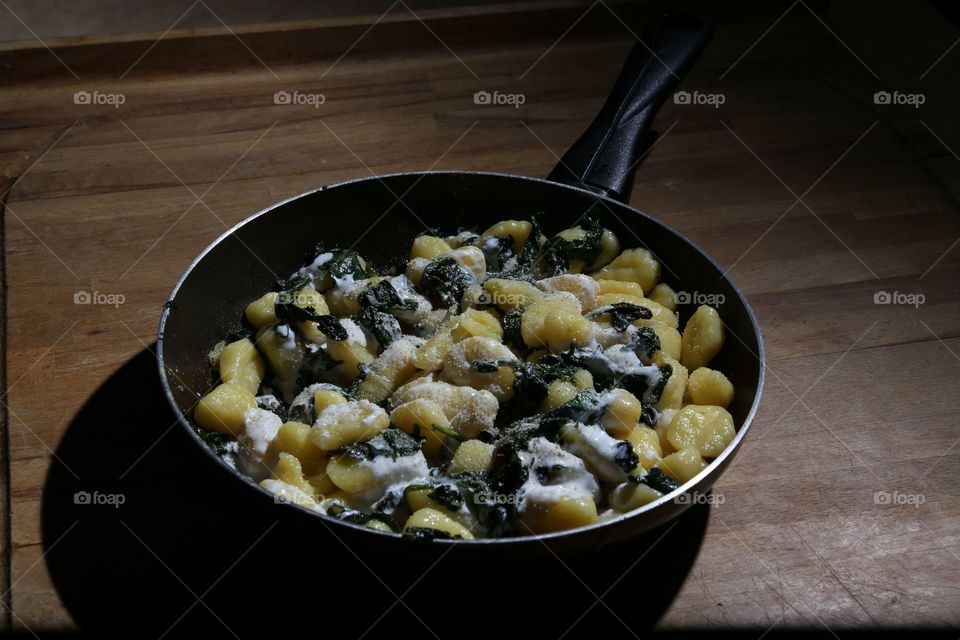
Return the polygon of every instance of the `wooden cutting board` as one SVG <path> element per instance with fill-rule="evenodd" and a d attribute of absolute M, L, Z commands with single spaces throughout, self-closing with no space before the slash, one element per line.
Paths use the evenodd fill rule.
<path fill-rule="evenodd" d="M 685 233 L 725 266 L 750 298 L 765 334 L 770 372 L 759 418 L 732 467 L 719 482 L 699 558 L 661 623 L 661 628 L 960 624 L 960 447 L 960 338 L 959 160 L 956 154 L 957 50 L 947 51 L 956 35 L 934 12 L 913 11 L 924 38 L 898 40 L 896 57 L 883 43 L 883 15 L 862 16 L 859 23 L 829 5 L 779 4 L 732 9 L 690 4 L 689 10 L 717 17 L 716 39 L 683 86 L 691 102 L 666 104 L 657 122 L 662 138 L 639 170 L 632 203 Z M 5 626 L 59 629 L 73 624 L 50 580 L 43 554 L 60 541 L 41 538 L 45 478 L 64 434 L 83 403 L 130 359 L 151 347 L 163 301 L 192 258 L 225 229 L 270 203 L 321 185 L 382 172 L 421 169 L 478 169 L 544 176 L 598 109 L 638 31 L 657 8 L 598 4 L 570 7 L 536 4 L 413 15 L 399 4 L 384 17 L 236 28 L 0 47 L 3 196 L 3 429 Z M 923 106 L 875 104 L 874 92 L 925 93 Z M 523 94 L 520 106 L 475 104 L 477 91 Z M 143 394 L 157 393 L 155 379 L 144 378 Z M 289 104 L 275 104 L 276 91 L 292 97 Z"/>

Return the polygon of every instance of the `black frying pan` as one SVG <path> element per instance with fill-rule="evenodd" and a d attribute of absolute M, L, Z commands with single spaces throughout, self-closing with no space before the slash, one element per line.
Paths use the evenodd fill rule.
<path fill-rule="evenodd" d="M 760 400 L 764 376 L 764 350 L 756 320 L 742 293 L 709 256 L 679 233 L 628 205 L 635 167 L 653 137 L 649 129 L 656 112 L 702 51 L 713 30 L 709 22 L 667 13 L 646 30 L 633 49 L 610 96 L 593 123 L 546 180 L 505 174 L 478 172 L 412 172 L 371 177 L 328 186 L 282 201 L 248 218 L 218 238 L 192 263 L 175 287 L 161 318 L 157 351 L 162 384 L 175 413 L 196 442 L 208 452 L 212 462 L 238 478 L 237 490 L 249 492 L 250 500 L 272 501 L 274 496 L 224 463 L 201 441 L 189 419 L 198 394 L 210 384 L 209 349 L 238 325 L 246 304 L 269 290 L 275 281 L 300 267 L 302 256 L 320 240 L 331 246 L 352 247 L 375 261 L 405 255 L 414 237 L 427 227 L 483 229 L 502 219 L 525 218 L 542 211 L 549 233 L 568 228 L 590 213 L 617 234 L 624 246 L 646 246 L 663 262 L 663 279 L 676 289 L 724 296 L 719 311 L 727 329 L 727 342 L 712 366 L 724 372 L 736 386 L 736 397 L 730 409 L 739 430 L 732 444 L 700 474 L 674 492 L 645 507 L 603 523 L 562 532 L 529 537 L 434 543 L 440 545 L 531 552 L 544 549 L 577 550 L 591 549 L 644 532 L 680 514 L 692 502 L 676 496 L 705 493 L 728 466 L 748 430 Z M 276 506 L 277 510 L 299 511 L 305 527 L 325 528 L 348 543 L 385 549 L 414 544 L 396 536 L 309 512 L 296 506 Z M 694 311 L 694 303 L 679 307 L 682 323 Z"/>

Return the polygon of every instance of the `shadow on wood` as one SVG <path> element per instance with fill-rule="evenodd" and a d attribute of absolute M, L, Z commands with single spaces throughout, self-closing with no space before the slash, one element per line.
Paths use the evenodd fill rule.
<path fill-rule="evenodd" d="M 260 500 L 202 454 L 174 419 L 159 388 L 153 355 L 144 350 L 120 369 L 87 402 L 61 440 L 43 492 L 42 534 L 52 581 L 70 613 L 84 631 L 132 636 L 181 636 L 232 637 L 305 630 L 373 637 L 394 633 L 400 626 L 421 636 L 460 637 L 504 633 L 556 637 L 572 627 L 574 636 L 606 630 L 623 635 L 625 624 L 638 633 L 652 626 L 673 600 L 697 556 L 707 524 L 709 505 L 697 505 L 673 522 L 622 545 L 576 557 L 510 558 L 501 547 L 479 553 L 441 552 L 436 545 L 400 541 L 388 546 L 366 534 L 346 542 L 341 530 L 312 515 Z"/>

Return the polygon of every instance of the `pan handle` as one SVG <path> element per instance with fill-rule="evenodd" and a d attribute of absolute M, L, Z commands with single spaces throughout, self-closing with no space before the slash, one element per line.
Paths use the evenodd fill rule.
<path fill-rule="evenodd" d="M 713 29 L 712 21 L 672 12 L 663 14 L 643 32 L 629 55 L 609 97 L 590 126 L 566 153 L 548 177 L 549 180 L 589 189 L 623 202 L 629 202 L 636 166 L 656 137 L 650 128 L 657 112 L 683 76 L 690 70 L 711 37 Z"/>

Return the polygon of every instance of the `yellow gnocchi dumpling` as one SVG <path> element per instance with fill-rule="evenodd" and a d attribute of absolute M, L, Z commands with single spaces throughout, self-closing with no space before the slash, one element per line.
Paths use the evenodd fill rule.
<path fill-rule="evenodd" d="M 655 430 L 645 425 L 639 425 L 627 434 L 624 439 L 631 443 L 634 451 L 637 455 L 639 460 L 639 467 L 633 471 L 635 476 L 642 469 L 647 470 L 659 463 L 663 455 L 660 443 L 660 438 Z"/>
<path fill-rule="evenodd" d="M 735 431 L 732 417 L 723 407 L 713 406 L 687 405 L 678 411 L 673 417 L 667 432 L 667 436 L 672 445 L 678 450 L 694 445 L 702 457 L 716 457 L 728 446 L 735 436 Z"/>
<path fill-rule="evenodd" d="M 721 349 L 724 343 L 725 337 L 724 327 L 716 310 L 706 305 L 701 305 L 694 313 L 686 323 L 682 336 L 681 362 L 692 371 L 699 367 L 708 365 Z"/>
<path fill-rule="evenodd" d="M 639 284 L 644 293 L 651 291 L 659 280 L 660 274 L 660 264 L 649 250 L 642 248 L 626 249 L 609 264 L 595 273 L 594 277 L 598 279 L 617 280 L 633 282 Z"/>
<path fill-rule="evenodd" d="M 279 294 L 276 292 L 269 292 L 250 304 L 246 307 L 245 314 L 249 322 L 257 329 L 276 323 L 278 319 L 275 313 L 275 303 Z"/>
<path fill-rule="evenodd" d="M 436 403 L 428 398 L 416 398 L 394 408 L 390 414 L 390 420 L 396 427 L 409 434 L 424 438 L 422 449 L 425 455 L 432 457 L 439 455 L 444 445 L 446 439 L 451 433 L 455 433 L 441 407 Z"/>
<path fill-rule="evenodd" d="M 580 303 L 570 294 L 549 294 L 530 303 L 524 311 L 521 320 L 521 333 L 524 343 L 531 348 L 545 347 L 554 353 L 568 349 L 572 344 L 587 344 L 592 336 L 593 323 L 581 315 Z"/>
<path fill-rule="evenodd" d="M 451 333 L 453 340 L 457 342 L 473 337 L 489 338 L 498 342 L 502 341 L 503 335 L 503 330 L 499 320 L 493 312 L 469 308 L 457 318 L 457 323 Z"/>
<path fill-rule="evenodd" d="M 487 471 L 491 468 L 494 449 L 494 445 L 474 439 L 463 442 L 456 450 L 450 462 L 448 470 L 451 474 L 480 471 Z"/>
<path fill-rule="evenodd" d="M 364 378 L 357 389 L 356 397 L 378 403 L 386 399 L 402 384 L 413 375 L 416 370 L 414 359 L 417 348 L 410 339 L 400 339 L 395 341 L 378 357 L 370 365 Z"/>
<path fill-rule="evenodd" d="M 700 367 L 691 374 L 687 384 L 687 393 L 694 404 L 720 406 L 725 408 L 729 406 L 734 396 L 734 386 L 721 372 L 705 367 Z"/>
<path fill-rule="evenodd" d="M 219 358 L 219 368 L 221 379 L 226 383 L 232 383 L 242 387 L 255 395 L 258 391 L 265 372 L 265 363 L 250 339 L 242 338 L 225 346 Z"/>
<path fill-rule="evenodd" d="M 415 259 L 422 258 L 431 261 L 438 257 L 447 253 L 453 248 L 442 238 L 428 235 L 421 235 L 414 239 L 411 249 L 411 259 Z"/>
<path fill-rule="evenodd" d="M 532 284 L 524 281 L 499 278 L 490 278 L 483 283 L 483 289 L 486 294 L 485 304 L 494 305 L 506 311 L 524 307 L 545 295 L 542 291 Z"/>
<path fill-rule="evenodd" d="M 350 443 L 368 440 L 389 426 L 389 417 L 381 407 L 367 400 L 358 400 L 346 403 L 330 405 L 318 414 L 311 436 L 314 443 L 323 451 L 332 451 Z"/>
<path fill-rule="evenodd" d="M 493 225 L 481 234 L 479 241 L 481 243 L 491 237 L 504 237 L 508 236 L 512 238 L 514 245 L 514 251 L 519 250 L 527 240 L 532 230 L 532 223 L 528 221 L 512 220 L 504 220 Z"/>
<path fill-rule="evenodd" d="M 473 366 L 476 361 L 501 362 L 516 362 L 516 356 L 504 345 L 495 339 L 479 336 L 474 336 L 463 340 L 451 346 L 445 355 L 441 376 L 444 380 L 459 385 L 489 391 L 501 402 L 510 400 L 513 396 L 514 371 L 508 364 L 500 365 L 494 372 L 480 372 Z"/>
<path fill-rule="evenodd" d="M 599 521 L 595 502 L 589 496 L 562 498 L 554 502 L 530 504 L 522 515 L 522 522 L 525 528 L 536 534 L 549 533 L 593 524 Z"/>
<path fill-rule="evenodd" d="M 690 480 L 706 468 L 706 464 L 696 447 L 691 445 L 681 449 L 664 457 L 656 466 L 666 474 L 682 484 Z"/>
<path fill-rule="evenodd" d="M 247 411 L 256 407 L 256 397 L 242 386 L 226 383 L 218 386 L 201 398 L 194 410 L 194 418 L 199 426 L 207 430 L 236 436 L 242 433 L 244 429 L 244 416 Z"/>
<path fill-rule="evenodd" d="M 413 535 L 417 529 L 429 529 L 436 530 L 454 538 L 474 539 L 474 535 L 464 526 L 449 516 L 435 509 L 429 508 L 423 508 L 413 513 L 408 519 L 402 532 L 406 535 Z"/>
<path fill-rule="evenodd" d="M 425 371 L 435 371 L 441 369 L 447 350 L 456 342 L 450 329 L 441 329 L 416 350 L 412 362 L 416 368 Z"/>
<path fill-rule="evenodd" d="M 672 372 L 663 389 L 659 400 L 654 407 L 661 411 L 668 409 L 678 410 L 681 408 L 685 392 L 688 382 L 688 371 L 681 363 L 670 357 L 664 357 L 662 363 L 670 365 Z"/>
<path fill-rule="evenodd" d="M 572 382 L 562 379 L 558 379 L 549 383 L 546 395 L 539 408 L 541 412 L 549 411 L 558 407 L 574 399 L 580 389 Z"/>
<path fill-rule="evenodd" d="M 638 484 L 631 482 L 627 482 L 619 485 L 613 489 L 610 495 L 610 506 L 618 512 L 625 513 L 637 509 L 650 503 L 665 495 L 645 484 Z"/>
<path fill-rule="evenodd" d="M 596 306 L 597 294 L 599 287 L 598 282 L 588 275 L 580 274 L 564 274 L 536 281 L 537 287 L 547 293 L 567 292 L 575 296 L 581 304 L 582 310 L 587 311 L 593 310 Z"/>
<path fill-rule="evenodd" d="M 654 355 L 659 359 L 668 358 L 675 359 L 679 359 L 681 355 L 682 346 L 682 340 L 681 335 L 676 328 L 655 320 L 639 320 L 634 323 L 640 326 L 646 326 L 652 329 L 658 337 L 660 344 L 660 350 Z"/>
<path fill-rule="evenodd" d="M 669 310 L 675 312 L 677 308 L 677 296 L 673 289 L 665 283 L 660 282 L 649 292 L 648 297 Z"/>
<path fill-rule="evenodd" d="M 601 419 L 601 425 L 612 435 L 618 438 L 623 437 L 632 432 L 639 422 L 642 411 L 642 403 L 631 393 L 624 389 L 612 389 L 605 399 L 608 403 Z"/>

